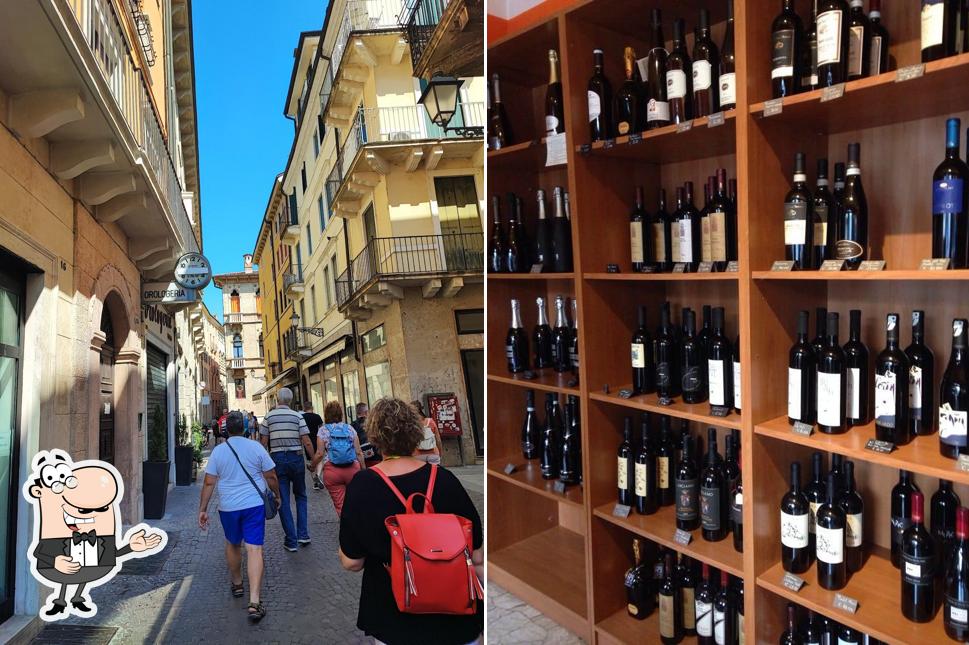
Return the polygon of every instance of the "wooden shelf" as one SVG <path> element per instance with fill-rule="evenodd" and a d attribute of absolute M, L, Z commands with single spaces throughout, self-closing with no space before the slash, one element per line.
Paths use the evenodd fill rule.
<path fill-rule="evenodd" d="M 574 280 L 574 273 L 569 272 L 567 273 L 488 273 L 486 278 L 490 281 L 541 281 Z"/>
<path fill-rule="evenodd" d="M 576 145 L 575 149 L 577 153 L 594 157 L 602 156 L 607 157 L 637 159 L 657 163 L 672 163 L 723 155 L 734 154 L 736 139 L 736 110 L 729 110 L 723 113 L 723 122 L 720 126 L 709 127 L 709 117 L 701 117 L 691 120 L 689 129 L 680 132 L 677 124 L 639 133 L 642 140 L 636 144 L 629 145 L 630 135 L 619 136 L 610 142 L 600 141 L 588 144 L 588 150 L 582 145 Z"/>
<path fill-rule="evenodd" d="M 865 449 L 867 441 L 875 438 L 874 423 L 851 428 L 845 434 L 831 435 L 816 431 L 809 436 L 794 433 L 785 416 L 755 426 L 755 433 L 761 435 L 805 446 L 820 451 L 837 453 L 854 460 L 864 461 L 895 469 L 902 469 L 936 478 L 946 479 L 958 483 L 969 484 L 969 472 L 960 470 L 957 461 L 943 456 L 938 452 L 939 441 L 938 434 L 918 437 L 906 445 L 898 447 L 890 455 Z"/>
<path fill-rule="evenodd" d="M 567 486 L 564 494 L 556 492 L 553 487 L 556 480 L 547 480 L 542 478 L 541 472 L 538 462 L 526 460 L 519 454 L 511 457 L 489 459 L 487 469 L 489 476 L 500 479 L 555 501 L 581 507 L 583 503 L 583 491 L 581 486 Z M 503 472 L 507 464 L 513 464 L 517 468 L 510 475 Z"/>
<path fill-rule="evenodd" d="M 942 643 L 951 642 L 945 634 L 941 609 L 929 623 L 917 623 L 906 620 L 900 613 L 900 572 L 892 565 L 889 554 L 885 549 L 876 548 L 869 555 L 861 570 L 850 576 L 847 586 L 838 592 L 825 590 L 817 584 L 816 564 L 799 576 L 807 582 L 797 593 L 783 586 L 782 581 L 785 572 L 781 563 L 777 562 L 757 578 L 757 585 L 776 594 L 884 641 L 898 645 L 906 645 L 914 643 Z M 835 608 L 833 603 L 836 592 L 858 600 L 858 610 L 854 615 Z"/>
<path fill-rule="evenodd" d="M 560 374 L 547 369 L 535 372 L 537 377 L 529 380 L 518 374 L 497 375 L 488 373 L 487 379 L 494 382 L 517 386 L 525 388 L 570 395 L 579 395 L 579 387 L 572 387 L 567 384 L 574 377 L 568 372 Z"/>
<path fill-rule="evenodd" d="M 581 535 L 560 527 L 554 527 L 524 539 L 504 548 L 488 552 L 488 579 L 505 588 L 511 587 L 516 595 L 575 633 L 582 634 L 587 632 L 587 613 L 584 562 L 584 539 Z"/>
<path fill-rule="evenodd" d="M 500 72 L 503 85 L 507 81 L 522 85 L 538 86 L 546 84 L 548 79 L 547 50 L 552 49 L 559 49 L 558 22 L 556 16 L 536 25 L 530 25 L 505 35 L 491 42 L 488 47 L 489 73 Z"/>
<path fill-rule="evenodd" d="M 636 643 L 649 643 L 658 641 L 657 636 L 659 632 L 659 613 L 658 608 L 649 616 L 641 621 L 630 616 L 624 607 L 596 624 L 595 630 L 599 638 L 597 642 L 601 645 L 622 645 Z M 686 636 L 679 643 L 696 643 L 698 639 L 694 636 Z"/>
<path fill-rule="evenodd" d="M 538 171 L 565 168 L 567 164 L 558 164 L 551 166 L 545 166 L 546 158 L 545 138 L 522 142 L 495 150 L 488 150 L 487 157 L 490 164 L 500 160 L 500 166 L 496 164 L 494 168 L 506 171 L 512 171 L 533 170 Z"/>
<path fill-rule="evenodd" d="M 712 426 L 741 429 L 742 425 L 740 416 L 732 411 L 728 417 L 717 417 L 710 414 L 710 406 L 708 402 L 693 404 L 684 403 L 679 399 L 675 399 L 671 405 L 660 405 L 657 394 L 648 394 L 633 396 L 627 399 L 619 396 L 618 391 L 622 389 L 632 389 L 631 384 L 625 384 L 608 394 L 601 392 L 590 392 L 590 399 L 612 404 L 698 422 Z"/>
<path fill-rule="evenodd" d="M 969 280 L 969 270 L 964 269 L 943 271 L 923 271 L 917 270 L 853 271 L 798 271 L 786 272 L 756 271 L 752 272 L 752 277 L 756 280 L 796 280 L 839 281 L 956 281 Z"/>
<path fill-rule="evenodd" d="M 582 277 L 587 280 L 608 281 L 665 281 L 728 281 L 737 282 L 739 273 L 642 273 L 622 272 L 618 273 L 596 272 L 594 273 L 584 273 Z"/>
<path fill-rule="evenodd" d="M 751 114 L 773 121 L 796 125 L 800 131 L 829 134 L 864 129 L 930 117 L 942 116 L 965 110 L 969 100 L 969 83 L 964 82 L 969 75 L 969 54 L 962 54 L 925 64 L 923 77 L 897 83 L 898 72 L 894 71 L 846 83 L 843 97 L 821 103 L 822 89 L 783 98 L 782 113 L 764 118 L 765 102 L 755 103 L 749 107 Z"/>
<path fill-rule="evenodd" d="M 693 532 L 693 538 L 688 546 L 673 541 L 673 535 L 676 529 L 675 514 L 675 506 L 660 507 L 657 512 L 651 515 L 638 515 L 634 509 L 627 518 L 616 517 L 611 514 L 616 502 L 610 502 L 594 508 L 594 515 L 655 542 L 705 563 L 724 570 L 734 576 L 743 577 L 743 554 L 738 552 L 733 548 L 732 535 L 728 534 L 726 538 L 717 542 L 710 542 L 703 540 L 699 529 Z"/>

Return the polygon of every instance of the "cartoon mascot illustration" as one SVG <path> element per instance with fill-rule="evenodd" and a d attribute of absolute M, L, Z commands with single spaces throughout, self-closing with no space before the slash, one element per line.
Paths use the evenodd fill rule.
<path fill-rule="evenodd" d="M 28 551 L 33 576 L 43 585 L 54 589 L 40 613 L 42 620 L 53 621 L 73 615 L 88 617 L 97 614 L 97 607 L 84 592 L 108 582 L 117 574 L 126 558 L 145 557 L 163 549 L 167 543 L 167 534 L 142 523 L 129 529 L 122 540 L 119 504 L 124 494 L 123 480 L 114 466 L 103 461 L 87 460 L 74 463 L 66 452 L 55 449 L 39 452 L 32 461 L 32 473 L 23 486 L 23 496 L 34 507 L 33 540 Z M 69 602 L 67 596 L 70 586 L 77 586 Z"/>

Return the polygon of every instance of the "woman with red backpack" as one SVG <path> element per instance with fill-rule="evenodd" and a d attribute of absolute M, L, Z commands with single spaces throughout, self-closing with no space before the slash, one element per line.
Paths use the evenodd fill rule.
<path fill-rule="evenodd" d="M 331 497 L 338 516 L 342 514 L 347 486 L 358 471 L 366 469 L 365 460 L 356 431 L 344 421 L 342 405 L 336 401 L 329 401 L 324 408 L 324 423 L 318 431 L 317 449 L 311 463 L 307 468 L 314 473 L 320 461 L 324 459 L 323 474 L 324 485 Z"/>
<path fill-rule="evenodd" d="M 355 477 L 348 487 L 340 527 L 340 559 L 346 570 L 363 572 L 357 627 L 379 644 L 398 645 L 461 645 L 479 642 L 483 628 L 483 527 L 477 509 L 454 473 L 412 457 L 424 436 L 422 420 L 413 406 L 397 398 L 377 401 L 367 419 L 367 437 L 384 455 L 384 461 Z"/>

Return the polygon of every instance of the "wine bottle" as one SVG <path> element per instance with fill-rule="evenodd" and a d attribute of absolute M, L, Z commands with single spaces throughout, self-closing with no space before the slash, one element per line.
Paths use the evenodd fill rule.
<path fill-rule="evenodd" d="M 675 198 L 676 206 L 670 217 L 670 228 L 671 250 L 672 251 L 671 262 L 675 264 L 681 263 L 682 252 L 680 248 L 680 221 L 684 205 L 684 188 L 678 186 L 675 190 Z"/>
<path fill-rule="evenodd" d="M 697 336 L 700 345 L 703 351 L 704 362 L 710 354 L 710 341 L 712 337 L 712 305 L 702 305 L 702 321 L 703 325 Z"/>
<path fill-rule="evenodd" d="M 838 625 L 837 641 L 837 645 L 861 645 L 865 640 L 865 636 L 856 630 L 846 625 Z"/>
<path fill-rule="evenodd" d="M 556 50 L 550 48 L 548 52 L 549 66 L 549 81 L 546 89 L 545 106 L 545 135 L 549 136 L 564 132 L 564 123 L 562 87 L 559 72 L 559 58 Z"/>
<path fill-rule="evenodd" d="M 723 470 L 725 478 L 725 484 L 728 495 L 735 489 L 739 482 L 741 473 L 737 453 L 739 447 L 732 432 L 725 437 L 725 447 L 723 459 Z"/>
<path fill-rule="evenodd" d="M 648 413 L 644 413 L 641 424 L 640 445 L 636 455 L 634 469 L 634 499 L 637 512 L 644 515 L 655 513 L 658 507 L 657 484 L 657 461 L 649 435 L 649 420 Z"/>
<path fill-rule="evenodd" d="M 726 189 L 726 169 L 719 167 L 716 171 L 711 200 L 707 209 L 707 218 L 709 222 L 711 260 L 716 270 L 721 272 L 725 271 L 731 254 L 730 249 L 736 246 L 735 238 L 734 217 Z"/>
<path fill-rule="evenodd" d="M 640 305 L 638 312 L 638 326 L 632 337 L 631 346 L 632 381 L 633 391 L 635 395 L 655 392 L 654 379 L 653 350 L 651 338 L 646 325 L 646 305 Z"/>
<path fill-rule="evenodd" d="M 966 452 L 967 440 L 967 415 L 969 415 L 969 365 L 966 354 L 966 333 L 967 321 L 963 319 L 955 319 L 952 328 L 952 347 L 949 360 L 941 384 L 938 416 L 940 447 L 940 451 L 944 456 L 954 459 Z"/>
<path fill-rule="evenodd" d="M 916 492 L 912 494 L 911 524 L 902 535 L 901 602 L 902 615 L 909 620 L 922 623 L 930 621 L 935 613 L 935 577 L 936 557 L 935 546 L 931 536 L 924 526 L 923 519 L 924 500 L 921 492 Z"/>
<path fill-rule="evenodd" d="M 744 582 L 742 578 L 733 577 L 733 582 L 732 590 L 734 598 L 737 636 L 736 641 L 738 645 L 744 645 L 745 641 L 744 628 Z"/>
<path fill-rule="evenodd" d="M 737 641 L 738 630 L 737 625 L 736 608 L 733 596 L 729 588 L 729 577 L 727 571 L 720 571 L 720 588 L 715 596 L 713 605 L 714 641 L 716 645 L 734 645 Z"/>
<path fill-rule="evenodd" d="M 563 373 L 571 369 L 569 351 L 571 342 L 571 329 L 568 322 L 565 307 L 565 298 L 561 295 L 557 295 L 555 299 L 556 318 L 554 327 L 552 331 L 552 355 L 555 372 Z"/>
<path fill-rule="evenodd" d="M 969 509 L 960 506 L 956 513 L 955 539 L 949 555 L 944 577 L 944 599 L 943 622 L 946 633 L 951 639 L 961 642 L 969 641 Z"/>
<path fill-rule="evenodd" d="M 523 457 L 528 460 L 537 459 L 540 455 L 540 431 L 540 425 L 535 412 L 535 394 L 533 390 L 528 390 L 526 394 L 526 413 L 521 432 L 521 444 Z"/>
<path fill-rule="evenodd" d="M 779 641 L 780 645 L 803 645 L 803 641 L 797 626 L 796 611 L 796 606 L 792 603 L 787 604 L 787 627 L 781 636 Z"/>
<path fill-rule="evenodd" d="M 848 26 L 849 46 L 847 70 L 848 74 L 848 81 L 869 76 L 871 72 L 871 57 L 872 31 L 868 17 L 864 14 L 863 0 L 849 0 L 849 10 L 847 18 Z"/>
<path fill-rule="evenodd" d="M 710 34 L 709 11 L 702 7 L 699 12 L 699 24 L 695 32 L 695 39 L 692 59 L 693 91 L 693 113 L 694 117 L 706 116 L 719 109 L 719 54 L 717 46 L 712 40 Z"/>
<path fill-rule="evenodd" d="M 672 48 L 667 59 L 667 70 L 666 75 L 667 97 L 669 103 L 670 121 L 677 124 L 690 120 L 692 116 L 692 62 L 686 47 L 684 19 L 678 18 L 673 23 L 673 33 Z"/>
<path fill-rule="evenodd" d="M 729 407 L 727 403 L 727 393 L 733 393 L 732 374 L 732 345 L 724 334 L 724 307 L 714 307 L 713 312 L 713 333 L 710 340 L 707 364 L 707 379 L 711 409 Z"/>
<path fill-rule="evenodd" d="M 793 180 L 792 186 L 785 198 L 784 211 L 784 235 L 786 260 L 793 260 L 795 270 L 809 270 L 813 268 L 813 199 L 807 187 L 807 176 L 805 170 L 805 155 L 799 151 L 795 156 Z"/>
<path fill-rule="evenodd" d="M 874 76 L 889 71 L 889 52 L 890 38 L 887 30 L 881 21 L 881 0 L 869 0 L 869 17 L 871 34 L 870 61 L 869 65 L 870 75 Z"/>
<path fill-rule="evenodd" d="M 701 562 L 701 579 L 696 592 L 695 608 L 697 640 L 698 645 L 714 645 L 714 610 L 713 606 L 716 594 L 716 585 L 711 581 L 710 566 L 705 562 Z"/>
<path fill-rule="evenodd" d="M 822 455 L 819 451 L 812 454 L 812 477 L 811 481 L 804 489 L 804 494 L 807 499 L 809 507 L 809 554 L 812 559 L 816 551 L 816 518 L 817 510 L 824 501 L 826 497 L 826 487 L 824 478 L 822 472 Z"/>
<path fill-rule="evenodd" d="M 550 272 L 554 271 L 552 242 L 552 230 L 549 222 L 546 217 L 545 200 L 545 191 L 539 188 L 536 192 L 538 218 L 536 222 L 535 232 L 534 253 L 533 262 L 541 265 L 541 272 Z"/>
<path fill-rule="evenodd" d="M 860 143 L 851 143 L 848 147 L 848 158 L 844 193 L 839 206 L 838 238 L 835 247 L 836 259 L 844 259 L 849 269 L 856 269 L 867 256 L 868 248 L 868 206 L 861 180 L 860 159 Z M 831 3 L 838 0 L 825 0 Z"/>
<path fill-rule="evenodd" d="M 813 610 L 808 610 L 808 619 L 804 625 L 801 634 L 803 645 L 821 645 L 827 641 L 826 637 L 823 622 Z"/>
<path fill-rule="evenodd" d="M 546 396 L 546 417 L 542 437 L 540 467 L 543 479 L 553 479 L 558 477 L 561 458 L 561 439 L 563 426 L 559 409 L 558 395 L 549 392 Z"/>
<path fill-rule="evenodd" d="M 936 552 L 939 556 L 939 569 L 937 573 L 944 576 L 949 569 L 950 557 L 955 545 L 956 534 L 956 512 L 960 505 L 960 499 L 954 491 L 952 482 L 947 480 L 939 480 L 939 487 L 932 497 L 931 502 L 930 532 L 935 542 Z"/>
<path fill-rule="evenodd" d="M 816 539 L 817 577 L 818 583 L 823 589 L 838 590 L 843 588 L 847 581 L 847 569 L 845 559 L 845 515 L 836 502 L 835 492 L 837 485 L 835 475 L 829 474 L 828 478 L 825 503 L 820 507 L 817 514 Z"/>
<path fill-rule="evenodd" d="M 635 193 L 635 204 L 630 214 L 630 236 L 631 266 L 633 272 L 641 272 L 647 264 L 651 255 L 647 251 L 647 238 L 644 234 L 644 226 L 648 216 L 643 206 L 643 186 L 637 186 Z"/>
<path fill-rule="evenodd" d="M 665 574 L 658 590 L 659 600 L 659 622 L 660 642 L 665 643 L 679 643 L 683 637 L 683 604 L 681 588 L 676 584 L 675 571 L 673 564 L 675 555 L 671 550 L 665 554 L 664 570 Z"/>
<path fill-rule="evenodd" d="M 514 143 L 512 132 L 505 108 L 501 100 L 499 75 L 494 72 L 491 76 L 491 87 L 490 96 L 492 104 L 492 108 L 489 118 L 489 147 L 494 150 L 500 149 Z"/>
<path fill-rule="evenodd" d="M 634 564 L 626 572 L 624 579 L 624 585 L 626 590 L 627 606 L 627 611 L 629 615 L 638 620 L 643 620 L 653 613 L 656 601 L 652 581 L 652 570 L 642 561 L 642 544 L 640 538 L 633 538 L 633 544 Z"/>
<path fill-rule="evenodd" d="M 813 239 L 814 244 L 813 263 L 814 267 L 820 267 L 821 263 L 829 258 L 833 248 L 829 244 L 829 234 L 833 234 L 834 225 L 828 226 L 833 222 L 831 218 L 834 212 L 833 205 L 833 197 L 828 187 L 828 179 L 827 175 L 828 163 L 827 158 L 819 158 L 817 164 L 817 185 L 813 199 L 814 226 Z"/>
<path fill-rule="evenodd" d="M 738 333 L 734 346 L 733 357 L 733 371 L 734 409 L 737 414 L 740 414 L 742 410 L 742 382 L 741 373 L 740 350 L 740 337 Z"/>
<path fill-rule="evenodd" d="M 899 445 L 907 444 L 911 439 L 909 432 L 908 407 L 909 403 L 908 384 L 909 363 L 907 358 L 899 346 L 899 317 L 897 313 L 889 313 L 886 318 L 886 346 L 879 354 L 876 360 L 874 391 L 875 403 L 875 427 L 877 439 Z"/>
<path fill-rule="evenodd" d="M 729 528 L 733 537 L 733 544 L 735 551 L 743 553 L 743 495 L 742 472 L 742 459 L 735 459 L 737 470 L 737 477 L 733 487 L 730 491 L 730 523 Z M 733 444 L 735 451 L 737 447 L 735 440 Z"/>
<path fill-rule="evenodd" d="M 661 13 L 660 9 L 654 8 L 651 13 L 651 20 L 653 36 L 653 45 L 647 56 L 646 66 L 647 70 L 646 87 L 648 96 L 646 114 L 648 130 L 669 125 L 670 121 L 670 113 L 667 92 L 667 83 L 666 78 L 668 53 L 665 47 L 662 28 Z"/>
<path fill-rule="evenodd" d="M 801 51 L 801 62 L 799 91 L 810 91 L 816 89 L 818 84 L 817 45 L 818 41 L 817 18 L 818 0 L 812 0 L 812 9 L 809 23 L 805 26 L 804 45 Z"/>
<path fill-rule="evenodd" d="M 670 312 L 669 303 L 665 302 L 661 310 L 661 324 L 657 332 L 654 344 L 655 364 L 655 384 L 657 395 L 661 398 L 671 398 L 679 393 L 679 385 L 680 377 L 678 361 L 679 357 L 679 351 L 670 320 Z"/>
<path fill-rule="evenodd" d="M 632 437 L 632 420 L 627 416 L 624 421 L 624 438 L 618 449 L 617 460 L 617 477 L 618 503 L 628 506 L 633 506 L 634 480 L 634 465 L 631 441 Z"/>
<path fill-rule="evenodd" d="M 555 208 L 552 228 L 551 243 L 553 272 L 571 272 L 573 263 L 572 254 L 571 225 L 565 215 L 562 188 L 557 186 L 552 189 Z"/>
<path fill-rule="evenodd" d="M 813 426 L 816 418 L 816 408 L 817 396 L 816 392 L 817 362 L 815 355 L 807 340 L 807 333 L 809 312 L 803 309 L 798 316 L 797 340 L 791 348 L 789 354 L 788 385 L 788 418 L 790 426 L 798 422 Z"/>
<path fill-rule="evenodd" d="M 969 224 L 967 220 L 969 209 L 969 166 L 959 158 L 961 119 L 951 118 L 946 121 L 946 149 L 945 158 L 934 171 L 933 179 L 932 253 L 934 258 L 949 258 L 952 268 L 967 268 L 967 234 L 969 234 Z"/>
<path fill-rule="evenodd" d="M 843 198 L 844 194 L 846 171 L 846 167 L 844 162 L 836 162 L 834 166 L 834 174 L 833 195 L 835 199 L 835 203 L 840 206 L 840 203 Z"/>
<path fill-rule="evenodd" d="M 673 506 L 675 501 L 675 489 L 674 478 L 676 465 L 675 460 L 675 449 L 671 435 L 670 418 L 666 416 L 660 416 L 660 427 L 659 442 L 656 453 L 656 485 L 657 498 L 659 506 Z"/>
<path fill-rule="evenodd" d="M 723 471 L 717 451 L 716 429 L 708 428 L 707 461 L 700 480 L 700 509 L 702 532 L 702 537 L 708 541 L 720 541 L 726 536 L 727 520 L 727 508 L 726 489 Z"/>
<path fill-rule="evenodd" d="M 682 611 L 683 636 L 696 636 L 696 609 L 695 602 L 697 585 L 694 562 L 689 556 L 680 554 L 678 564 L 676 568 L 676 584 L 680 591 Z"/>
<path fill-rule="evenodd" d="M 634 78 L 635 52 L 632 47 L 625 47 L 624 52 L 624 60 L 625 80 L 616 94 L 615 114 L 616 124 L 614 131 L 616 135 L 627 135 L 638 131 L 640 120 L 640 95 L 639 88 Z"/>
<path fill-rule="evenodd" d="M 782 0 L 782 9 L 780 14 L 774 19 L 771 30 L 772 46 L 772 60 L 771 77 L 773 97 L 779 98 L 793 95 L 799 91 L 799 80 L 802 72 L 797 68 L 801 65 L 797 55 L 803 47 L 802 42 L 804 36 L 803 25 L 794 8 L 794 0 Z"/>
<path fill-rule="evenodd" d="M 523 327 L 519 300 L 512 298 L 511 303 L 512 312 L 511 325 L 507 334 L 505 343 L 508 371 L 513 374 L 524 372 L 529 369 L 529 350 L 527 333 Z"/>
<path fill-rule="evenodd" d="M 847 81 L 847 62 L 849 51 L 848 8 L 844 0 L 819 0 L 818 6 L 817 25 L 818 39 L 817 50 L 819 85 L 824 88 Z"/>
<path fill-rule="evenodd" d="M 536 301 L 538 313 L 537 323 L 533 331 L 533 341 L 535 352 L 535 368 L 540 369 L 550 367 L 554 367 L 554 362 L 552 352 L 552 333 L 547 316 L 545 298 L 537 296 Z"/>
<path fill-rule="evenodd" d="M 850 310 L 849 339 L 843 349 L 846 368 L 846 417 L 848 426 L 863 425 L 869 423 L 869 351 L 860 339 L 861 319 L 861 310 Z"/>
<path fill-rule="evenodd" d="M 843 467 L 844 459 L 842 455 L 835 453 L 832 456 L 830 469 L 828 475 L 835 475 L 835 485 L 836 487 L 834 495 L 835 499 L 839 498 L 841 493 L 840 492 L 843 485 Z"/>
<path fill-rule="evenodd" d="M 695 326 L 695 313 L 691 310 L 686 313 L 685 320 L 685 331 L 681 345 L 680 353 L 682 392 L 683 402 L 691 404 L 700 403 L 706 400 L 708 393 L 706 378 L 707 371 L 704 352 L 699 339 L 696 335 Z"/>
<path fill-rule="evenodd" d="M 820 356 L 827 344 L 827 309 L 819 306 L 816 310 L 816 331 L 815 336 L 811 341 L 811 346 L 817 358 L 820 359 Z"/>
<path fill-rule="evenodd" d="M 581 462 L 581 446 L 580 429 L 578 419 L 578 398 L 574 395 L 568 395 L 566 404 L 567 420 L 564 426 L 561 447 L 561 464 L 559 472 L 559 480 L 567 486 L 580 484 Z"/>
<path fill-rule="evenodd" d="M 666 209 L 666 195 L 664 189 L 660 189 L 658 209 L 654 217 L 647 219 L 650 225 L 646 234 L 651 236 L 651 247 L 653 252 L 652 261 L 658 272 L 667 272 L 671 269 L 673 253 L 671 248 L 670 221 L 670 216 Z"/>
<path fill-rule="evenodd" d="M 846 522 L 845 545 L 845 562 L 849 572 L 855 572 L 860 571 L 864 556 L 864 534 L 863 529 L 864 501 L 855 488 L 854 471 L 854 463 L 847 460 L 844 464 L 844 485 L 837 503 L 844 514 Z"/>
<path fill-rule="evenodd" d="M 711 262 L 712 260 L 710 218 L 709 220 L 710 206 L 712 201 L 713 185 L 716 177 L 710 176 L 704 186 L 704 203 L 703 207 L 700 211 L 701 231 L 701 262 Z"/>
<path fill-rule="evenodd" d="M 736 67 L 735 44 L 735 26 L 733 0 L 727 0 L 727 15 L 723 43 L 720 49 L 719 82 L 719 110 L 724 111 L 736 108 Z"/>
<path fill-rule="evenodd" d="M 527 272 L 529 268 L 525 236 L 521 218 L 521 200 L 513 193 L 509 193 L 508 197 L 509 203 L 509 217 L 508 238 L 504 260 L 504 270 L 513 273 Z"/>
<path fill-rule="evenodd" d="M 590 138 L 592 142 L 612 138 L 612 90 L 610 82 L 603 72 L 603 51 L 597 48 L 593 50 L 594 68 L 593 74 L 588 83 L 587 97 L 590 132 Z"/>
<path fill-rule="evenodd" d="M 956 43 L 958 23 L 959 0 L 922 0 L 921 7 L 921 59 L 923 63 L 939 59 L 956 54 Z"/>
<path fill-rule="evenodd" d="M 574 297 L 571 302 L 572 308 L 572 321 L 571 340 L 569 350 L 570 361 L 573 377 L 578 378 L 579 362 L 580 360 L 579 353 L 578 320 L 577 309 L 577 302 Z"/>
<path fill-rule="evenodd" d="M 690 434 L 684 434 L 682 438 L 682 457 L 677 466 L 675 478 L 676 500 L 675 511 L 677 528 L 688 531 L 694 531 L 699 525 L 698 477 L 696 465 L 694 461 L 693 444 Z"/>
<path fill-rule="evenodd" d="M 810 566 L 812 557 L 810 549 L 809 536 L 810 509 L 808 500 L 801 489 L 800 480 L 800 463 L 792 462 L 790 466 L 790 488 L 780 501 L 780 526 L 782 565 L 785 571 L 797 574 L 807 571 Z"/>
<path fill-rule="evenodd" d="M 905 532 L 911 525 L 912 496 L 920 490 L 913 480 L 909 471 L 899 470 L 899 481 L 893 488 L 891 492 L 891 561 L 896 568 L 900 567 L 902 548 L 902 538 Z"/>
<path fill-rule="evenodd" d="M 692 181 L 686 181 L 683 188 L 683 206 L 679 216 L 679 234 L 680 262 L 686 263 L 688 272 L 696 272 L 701 256 L 702 235 L 701 230 L 702 223 L 700 215 L 694 205 L 694 186 Z"/>
<path fill-rule="evenodd" d="M 912 311 L 912 343 L 904 350 L 910 364 L 909 377 L 909 409 L 910 433 L 913 437 L 932 434 L 935 428 L 934 411 L 934 354 L 924 343 L 924 311 Z"/>
<path fill-rule="evenodd" d="M 492 233 L 489 246 L 489 271 L 495 273 L 505 272 L 507 269 L 506 259 L 508 251 L 508 244 L 501 219 L 500 210 L 500 197 L 492 196 Z"/>

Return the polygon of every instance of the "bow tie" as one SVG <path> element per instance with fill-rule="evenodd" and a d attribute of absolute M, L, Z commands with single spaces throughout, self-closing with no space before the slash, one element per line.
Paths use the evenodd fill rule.
<path fill-rule="evenodd" d="M 72 534 L 72 541 L 74 545 L 76 545 L 83 541 L 88 541 L 91 546 L 95 545 L 97 541 L 97 536 L 95 531 L 83 532 L 74 531 Z"/>

